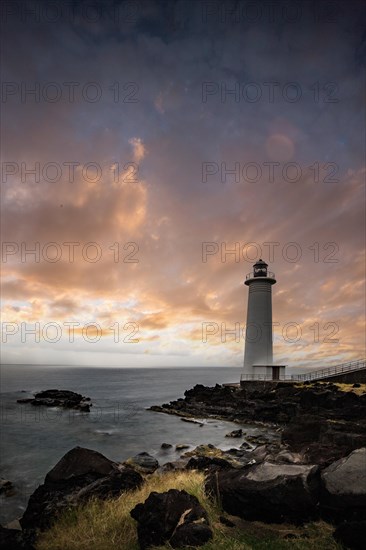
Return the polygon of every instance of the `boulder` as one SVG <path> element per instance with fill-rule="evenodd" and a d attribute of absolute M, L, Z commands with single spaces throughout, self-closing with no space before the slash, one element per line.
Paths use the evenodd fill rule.
<path fill-rule="evenodd" d="M 66 453 L 60 460 L 47 474 L 45 478 L 45 483 L 52 482 L 57 483 L 66 481 L 72 478 L 89 474 L 95 475 L 98 477 L 102 477 L 110 474 L 115 471 L 118 471 L 118 464 L 110 460 L 99 452 L 77 446 Z"/>
<path fill-rule="evenodd" d="M 349 522 L 345 522 L 339 525 L 334 532 L 333 535 L 336 541 L 340 543 L 343 547 L 352 550 L 363 550 L 365 546 L 366 520 L 355 522 L 356 521 Z"/>
<path fill-rule="evenodd" d="M 255 520 L 273 523 L 291 522 L 297 524 L 318 518 L 318 510 L 317 506 L 319 489 L 318 467 L 313 465 L 278 464 L 266 462 L 240 469 L 223 470 L 209 474 L 206 483 L 206 491 L 216 496 L 221 502 L 223 509 L 229 514 L 241 517 L 249 521 Z"/>
<path fill-rule="evenodd" d="M 144 474 L 152 473 L 159 467 L 159 463 L 157 459 L 156 459 L 147 452 L 142 452 L 130 458 L 125 461 L 124 464 L 132 468 L 141 473 L 146 473 Z"/>
<path fill-rule="evenodd" d="M 338 460 L 323 470 L 321 476 L 321 486 L 320 503 L 322 516 L 327 520 L 337 523 L 346 520 L 350 520 L 361 521 L 366 520 L 366 448 L 361 448 L 354 451 L 344 458 Z"/>
<path fill-rule="evenodd" d="M 78 505 L 93 497 L 100 498 L 115 497 L 128 490 L 137 488 L 142 484 L 143 480 L 139 473 L 127 468 L 123 469 L 114 462 L 109 460 L 102 454 L 92 450 L 76 447 L 67 453 L 45 477 L 45 482 L 36 489 L 30 497 L 25 511 L 20 521 L 21 527 L 28 530 L 47 529 L 54 518 L 61 512 L 69 507 Z"/>
<path fill-rule="evenodd" d="M 133 519 L 138 522 L 138 539 L 141 550 L 168 543 L 174 548 L 179 548 L 185 546 L 197 546 L 205 544 L 212 536 L 212 532 L 209 526 L 207 513 L 201 505 L 196 497 L 186 492 L 172 489 L 164 493 L 152 492 L 144 503 L 140 503 L 130 512 Z"/>
<path fill-rule="evenodd" d="M 167 449 L 172 448 L 172 445 L 167 443 L 162 443 L 161 446 L 162 449 Z"/>

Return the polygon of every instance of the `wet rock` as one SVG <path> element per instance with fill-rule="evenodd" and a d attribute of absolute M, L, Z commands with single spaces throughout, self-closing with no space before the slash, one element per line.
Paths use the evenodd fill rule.
<path fill-rule="evenodd" d="M 352 550 L 363 550 L 365 546 L 366 520 L 354 522 L 345 522 L 339 525 L 334 532 L 333 535 L 336 541 L 340 543 L 343 547 Z"/>
<path fill-rule="evenodd" d="M 318 518 L 317 506 L 319 489 L 318 467 L 311 465 L 280 465 L 267 462 L 263 463 L 239 470 L 232 469 L 218 471 L 208 476 L 206 483 L 207 492 L 220 498 L 224 510 L 229 514 L 241 517 L 247 520 L 255 520 L 273 523 L 291 522 L 297 524 Z"/>
<path fill-rule="evenodd" d="M 52 390 L 46 390 L 35 394 L 34 398 L 19 399 L 17 402 L 23 404 L 29 403 L 34 406 L 39 406 L 60 407 L 68 409 L 75 409 L 84 412 L 90 412 L 91 403 L 85 403 L 91 399 L 85 397 L 80 394 L 67 390 L 50 389 Z"/>
<path fill-rule="evenodd" d="M 205 544 L 212 536 L 212 532 L 209 526 L 207 513 L 196 498 L 185 491 L 172 489 L 164 493 L 152 492 L 144 503 L 139 504 L 129 513 L 138 523 L 138 539 L 141 550 L 169 543 L 174 549 L 186 546 L 199 546 Z"/>
<path fill-rule="evenodd" d="M 162 449 L 167 449 L 172 448 L 172 445 L 167 443 L 162 443 L 161 446 Z"/>
<path fill-rule="evenodd" d="M 225 437 L 239 438 L 243 436 L 243 430 L 241 429 L 237 429 L 239 430 L 234 430 L 228 433 L 227 433 Z"/>
<path fill-rule="evenodd" d="M 144 474 L 153 473 L 159 466 L 158 460 L 146 452 L 142 452 L 130 458 L 125 461 L 124 464 L 135 469 L 137 471 Z"/>
<path fill-rule="evenodd" d="M 187 449 L 191 446 L 187 444 L 178 444 L 175 446 L 175 450 L 178 451 Z"/>
<path fill-rule="evenodd" d="M 362 448 L 354 451 L 346 457 L 335 462 L 322 471 L 321 477 L 322 485 L 320 500 L 321 511 L 323 516 L 326 520 L 338 523 L 345 520 L 355 520 L 360 521 L 366 519 L 366 448 Z"/>

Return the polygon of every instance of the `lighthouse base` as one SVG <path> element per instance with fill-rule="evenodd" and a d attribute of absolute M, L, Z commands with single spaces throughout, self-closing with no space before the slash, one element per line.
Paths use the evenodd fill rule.
<path fill-rule="evenodd" d="M 243 374 L 241 378 L 243 380 L 283 380 L 286 378 L 285 371 L 285 365 L 252 365 L 252 369 L 253 369 L 252 373 L 248 374 Z"/>

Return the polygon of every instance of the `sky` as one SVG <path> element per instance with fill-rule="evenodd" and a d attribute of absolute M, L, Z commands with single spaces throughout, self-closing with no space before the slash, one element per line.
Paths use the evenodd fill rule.
<path fill-rule="evenodd" d="M 248 290 L 243 283 L 256 260 L 263 258 L 277 277 L 273 290 L 274 360 L 297 372 L 363 358 L 365 346 L 365 143 L 364 66 L 366 57 L 365 10 L 363 2 L 229 1 L 190 0 L 27 2 L 5 0 L 2 4 L 1 134 L 2 252 L 2 362 L 19 364 L 138 366 L 242 366 Z"/>

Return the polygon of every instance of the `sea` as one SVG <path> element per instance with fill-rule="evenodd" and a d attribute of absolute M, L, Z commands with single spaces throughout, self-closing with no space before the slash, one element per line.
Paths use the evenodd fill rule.
<path fill-rule="evenodd" d="M 212 419 L 206 420 L 201 428 L 198 424 L 183 422 L 179 417 L 147 410 L 152 405 L 160 405 L 184 396 L 184 391 L 199 383 L 208 386 L 225 383 L 239 382 L 241 369 L 229 367 L 134 368 L 18 365 L 2 365 L 0 372 L 0 397 L 1 401 L 0 422 L 0 477 L 10 480 L 14 486 L 14 491 L 8 496 L 0 495 L 0 523 L 5 524 L 22 515 L 30 495 L 44 480 L 45 475 L 67 451 L 76 446 L 86 447 L 100 452 L 112 460 L 120 462 L 140 452 L 145 451 L 156 457 L 161 465 L 167 462 L 178 459 L 182 452 L 174 450 L 176 444 L 188 444 L 191 450 L 198 445 L 210 443 L 224 450 L 239 446 L 242 441 L 224 437 L 228 432 L 238 428 L 237 424 Z M 18 404 L 16 399 L 23 399 L 45 389 L 64 389 L 74 391 L 91 398 L 91 413 L 45 407 L 34 407 L 29 404 Z M 245 433 L 255 435 L 269 429 L 245 424 Z M 161 449 L 161 443 L 168 443 L 174 446 L 167 450 Z"/>

